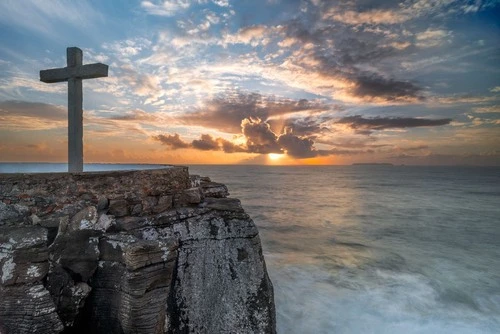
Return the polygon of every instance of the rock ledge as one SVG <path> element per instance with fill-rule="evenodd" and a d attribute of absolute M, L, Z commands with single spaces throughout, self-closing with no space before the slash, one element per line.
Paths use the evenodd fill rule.
<path fill-rule="evenodd" d="M 257 229 L 250 217 L 245 213 L 239 200 L 230 198 L 226 186 L 204 177 L 190 176 L 186 167 L 173 167 L 156 170 L 101 172 L 94 173 L 0 174 L 0 333 L 275 333 L 275 314 L 272 285 L 267 274 Z"/>

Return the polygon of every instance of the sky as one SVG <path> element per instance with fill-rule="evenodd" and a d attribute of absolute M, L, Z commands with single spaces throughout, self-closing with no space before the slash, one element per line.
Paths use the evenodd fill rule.
<path fill-rule="evenodd" d="M 66 67 L 66 47 L 76 46 L 83 49 L 83 64 L 100 62 L 109 65 L 109 77 L 84 80 L 84 158 L 86 163 L 237 164 L 349 164 L 363 162 L 384 162 L 409 165 L 500 165 L 500 0 L 413 0 L 403 1 L 359 0 L 331 1 L 309 0 L 153 0 L 146 1 L 49 0 L 1 0 L 0 8 L 0 162 L 67 162 L 67 83 L 44 83 L 39 81 L 39 70 Z"/>

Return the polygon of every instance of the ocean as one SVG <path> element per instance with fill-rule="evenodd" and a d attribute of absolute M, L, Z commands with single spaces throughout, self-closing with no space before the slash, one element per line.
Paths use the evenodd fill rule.
<path fill-rule="evenodd" d="M 274 286 L 278 333 L 500 333 L 500 167 L 352 166 L 228 166 L 190 165 L 190 173 L 203 175 L 228 186 L 232 197 L 238 198 L 259 229 L 268 271 Z M 0 164 L 0 172 L 24 171 L 50 171 L 56 165 Z M 155 168 L 147 165 L 88 165 L 85 170 Z"/>

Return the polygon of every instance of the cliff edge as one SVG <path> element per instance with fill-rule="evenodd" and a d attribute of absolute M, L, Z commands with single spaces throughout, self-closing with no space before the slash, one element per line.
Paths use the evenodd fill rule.
<path fill-rule="evenodd" d="M 0 174 L 0 307 L 0 333 L 275 333 L 275 312 L 272 285 L 267 273 L 257 229 L 250 217 L 243 210 L 238 199 L 229 198 L 226 186 L 202 177 L 189 175 L 187 167 L 172 167 L 156 170 L 97 172 L 92 173 Z"/>

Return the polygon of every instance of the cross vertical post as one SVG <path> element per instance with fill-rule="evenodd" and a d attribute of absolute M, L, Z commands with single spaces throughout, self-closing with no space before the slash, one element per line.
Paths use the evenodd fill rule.
<path fill-rule="evenodd" d="M 48 83 L 63 82 L 68 81 L 68 172 L 83 172 L 83 102 L 82 79 L 88 79 L 108 76 L 108 66 L 101 63 L 89 64 L 83 65 L 83 55 L 82 50 L 76 47 L 69 47 L 67 50 L 67 67 L 44 70 L 40 70 L 40 81 Z"/>
<path fill-rule="evenodd" d="M 70 77 L 68 80 L 68 161 L 68 172 L 83 172 L 83 102 L 82 79 L 75 77 Z M 68 68 L 74 68 L 82 65 L 82 50 L 78 48 L 67 48 L 67 64 Z"/>

